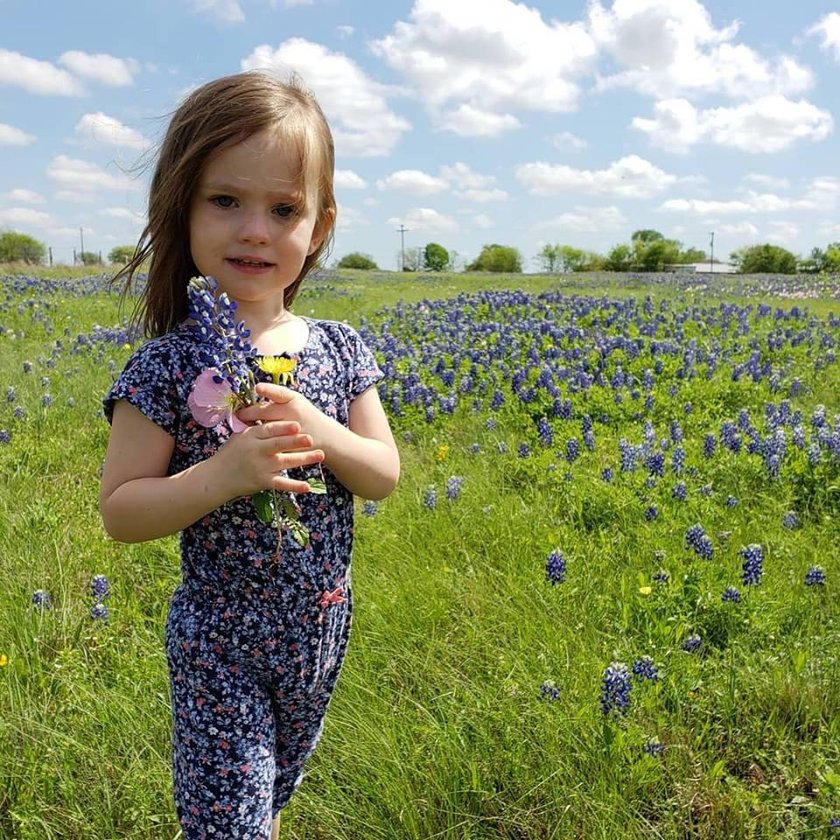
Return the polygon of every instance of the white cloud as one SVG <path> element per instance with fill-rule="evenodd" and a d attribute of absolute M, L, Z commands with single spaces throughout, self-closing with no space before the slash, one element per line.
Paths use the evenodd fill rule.
<path fill-rule="evenodd" d="M 86 92 L 81 83 L 68 72 L 48 62 L 37 60 L 6 49 L 0 49 L 0 84 L 14 85 L 36 95 L 83 96 Z"/>
<path fill-rule="evenodd" d="M 223 22 L 234 23 L 244 22 L 245 18 L 244 13 L 237 0 L 193 0 L 193 7 L 197 12 L 211 16 Z"/>
<path fill-rule="evenodd" d="M 343 38 L 353 35 L 355 31 L 355 27 L 348 25 L 340 25 L 336 27 L 337 34 Z"/>
<path fill-rule="evenodd" d="M 506 131 L 517 129 L 521 124 L 517 118 L 510 114 L 497 114 L 487 110 L 482 110 L 467 104 L 462 104 L 458 108 L 447 113 L 440 121 L 443 128 L 461 136 L 496 136 Z"/>
<path fill-rule="evenodd" d="M 784 243 L 791 243 L 795 241 L 800 233 L 800 228 L 798 224 L 788 221 L 774 221 L 770 223 L 771 232 L 768 235 L 768 239 Z"/>
<path fill-rule="evenodd" d="M 757 214 L 781 212 L 789 210 L 798 204 L 793 200 L 784 199 L 772 194 L 766 193 L 762 194 L 750 193 L 745 198 L 738 200 L 673 199 L 663 202 L 658 209 L 664 212 L 688 213 L 700 216 L 742 214 Z"/>
<path fill-rule="evenodd" d="M 126 207 L 109 207 L 98 211 L 98 215 L 110 218 L 120 219 L 129 221 L 138 225 L 143 225 L 146 221 L 146 215 L 133 211 Z"/>
<path fill-rule="evenodd" d="M 92 163 L 68 157 L 64 155 L 57 155 L 49 164 L 47 168 L 47 175 L 65 190 L 87 192 L 99 189 L 124 189 L 135 190 L 140 188 L 140 183 L 123 175 L 116 175 L 109 173 Z"/>
<path fill-rule="evenodd" d="M 633 118 L 633 127 L 647 134 L 653 145 L 675 152 L 685 152 L 697 143 L 709 143 L 752 153 L 772 153 L 784 150 L 800 140 L 821 141 L 831 133 L 833 126 L 831 114 L 803 100 L 792 101 L 782 96 L 767 96 L 735 106 L 698 110 L 687 99 L 674 99 L 657 102 L 654 107 L 655 115 L 653 119 Z"/>
<path fill-rule="evenodd" d="M 53 195 L 54 200 L 69 202 L 75 204 L 91 204 L 100 202 L 97 194 L 93 192 L 88 192 L 70 189 L 64 190 L 59 189 Z"/>
<path fill-rule="evenodd" d="M 350 189 L 366 189 L 367 183 L 357 173 L 351 170 L 340 170 L 336 169 L 334 177 L 334 181 L 337 188 Z"/>
<path fill-rule="evenodd" d="M 118 120 L 101 112 L 84 114 L 76 125 L 74 130 L 85 140 L 93 143 L 144 150 L 148 148 L 153 144 L 139 132 L 125 125 Z"/>
<path fill-rule="evenodd" d="M 507 192 L 498 188 L 490 189 L 473 189 L 456 191 L 456 196 L 461 199 L 478 203 L 486 203 L 500 201 L 506 201 L 510 198 Z"/>
<path fill-rule="evenodd" d="M 4 194 L 2 197 L 11 201 L 28 203 L 33 204 L 39 204 L 44 202 L 43 196 L 36 192 L 25 188 L 15 188 Z"/>
<path fill-rule="evenodd" d="M 139 71 L 139 65 L 134 59 L 122 59 L 106 54 L 91 54 L 78 51 L 67 51 L 60 56 L 59 62 L 76 75 L 111 87 L 128 86 L 132 84 L 134 75 Z"/>
<path fill-rule="evenodd" d="M 626 87 L 657 98 L 688 97 L 723 94 L 737 99 L 752 99 L 759 96 L 797 94 L 809 89 L 813 83 L 812 72 L 784 54 L 772 60 L 765 58 L 751 48 L 735 42 L 739 27 L 737 21 L 720 30 L 712 25 L 708 10 L 697 0 L 618 0 L 607 10 L 599 0 L 594 0 L 588 11 L 589 29 L 595 41 L 622 69 L 618 72 L 599 81 L 599 89 Z"/>
<path fill-rule="evenodd" d="M 494 226 L 493 220 L 485 214 L 477 214 L 471 217 L 471 220 L 474 226 L 479 229 L 488 229 Z"/>
<path fill-rule="evenodd" d="M 313 4 L 314 0 L 284 0 L 284 5 L 286 8 L 290 8 L 298 6 L 307 6 Z"/>
<path fill-rule="evenodd" d="M 354 61 L 346 56 L 301 38 L 294 38 L 286 41 L 274 50 L 268 45 L 259 46 L 241 62 L 242 70 L 264 68 L 287 74 L 291 70 L 297 71 L 316 96 L 331 125 L 338 155 L 369 157 L 386 155 L 391 152 L 404 132 L 411 127 L 407 120 L 390 111 L 386 98 L 393 90 L 369 78 Z"/>
<path fill-rule="evenodd" d="M 370 223 L 367 217 L 358 209 L 339 204 L 337 212 L 337 219 L 336 224 L 338 229 L 347 229 L 356 228 L 362 226 L 368 226 Z"/>
<path fill-rule="evenodd" d="M 24 146 L 29 145 L 37 139 L 34 136 L 26 133 L 22 130 L 8 124 L 0 123 L 0 146 Z"/>
<path fill-rule="evenodd" d="M 614 206 L 598 207 L 576 207 L 573 212 L 567 212 L 537 224 L 534 230 L 554 229 L 572 231 L 578 233 L 607 232 L 627 227 L 628 221 L 620 209 Z"/>
<path fill-rule="evenodd" d="M 48 213 L 30 208 L 10 207 L 11 208 L 0 209 L 0 224 L 16 225 L 47 226 L 53 221 Z"/>
<path fill-rule="evenodd" d="M 629 198 L 649 198 L 667 189 L 677 181 L 676 177 L 658 168 L 646 160 L 631 154 L 614 162 L 605 170 L 584 170 L 562 165 L 554 165 L 543 162 L 526 164 L 517 168 L 516 176 L 533 194 L 552 195 L 564 192 L 580 192 L 593 195 L 611 195 Z"/>
<path fill-rule="evenodd" d="M 554 146 L 562 151 L 579 151 L 585 149 L 588 145 L 587 141 L 571 132 L 564 131 L 552 136 L 551 141 Z"/>
<path fill-rule="evenodd" d="M 444 179 L 433 176 L 418 170 L 398 170 L 383 179 L 377 180 L 376 185 L 379 190 L 393 190 L 415 195 L 433 195 L 447 190 L 450 184 Z"/>
<path fill-rule="evenodd" d="M 482 189 L 492 186 L 495 182 L 495 177 L 474 172 L 468 165 L 462 162 L 456 162 L 455 164 L 449 165 L 444 165 L 440 167 L 440 176 L 448 181 L 454 187 L 460 189 Z"/>
<path fill-rule="evenodd" d="M 781 177 L 757 173 L 749 173 L 745 175 L 743 180 L 768 189 L 788 189 L 790 185 L 789 178 Z"/>
<path fill-rule="evenodd" d="M 739 223 L 719 225 L 717 232 L 724 235 L 732 237 L 743 237 L 749 239 L 755 239 L 759 237 L 759 229 L 750 222 L 744 221 Z"/>
<path fill-rule="evenodd" d="M 545 22 L 538 10 L 509 0 L 414 0 L 409 21 L 398 21 L 389 35 L 370 44 L 373 50 L 406 78 L 435 116 L 448 102 L 457 106 L 444 117 L 445 126 L 458 133 L 487 132 L 494 124 L 489 116 L 496 114 L 504 121 L 495 123 L 495 133 L 512 125 L 511 111 L 567 112 L 576 109 L 582 96 L 577 80 L 594 67 L 595 46 L 582 23 Z"/>
<path fill-rule="evenodd" d="M 822 50 L 832 53 L 835 60 L 840 61 L 840 13 L 836 12 L 831 12 L 822 17 L 815 25 L 808 30 L 808 34 L 815 34 L 821 37 L 822 42 L 820 46 Z"/>
<path fill-rule="evenodd" d="M 430 208 L 413 208 L 402 217 L 392 217 L 388 219 L 387 224 L 393 226 L 404 224 L 410 231 L 432 233 L 445 233 L 459 231 L 459 226 L 457 221 Z"/>

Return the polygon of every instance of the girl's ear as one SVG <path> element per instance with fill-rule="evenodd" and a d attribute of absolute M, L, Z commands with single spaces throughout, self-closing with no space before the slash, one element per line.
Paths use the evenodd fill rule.
<path fill-rule="evenodd" d="M 312 255 L 322 244 L 329 235 L 334 225 L 335 221 L 336 213 L 334 208 L 329 208 L 324 213 L 322 217 L 314 228 L 308 251 L 308 255 Z"/>

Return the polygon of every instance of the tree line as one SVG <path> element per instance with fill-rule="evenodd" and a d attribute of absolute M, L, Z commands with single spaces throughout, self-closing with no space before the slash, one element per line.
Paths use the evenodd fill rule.
<path fill-rule="evenodd" d="M 680 265 L 697 264 L 709 261 L 706 252 L 665 237 L 655 229 L 640 229 L 633 233 L 629 242 L 616 245 L 605 255 L 563 244 L 546 244 L 534 258 L 540 270 L 547 274 L 596 271 L 635 272 L 659 272 L 679 269 Z M 824 248 L 815 247 L 804 259 L 777 245 L 763 244 L 742 247 L 731 253 L 729 259 L 739 273 L 805 274 L 840 274 L 840 242 L 832 242 Z M 413 247 L 400 252 L 402 271 L 460 271 L 460 258 L 457 251 L 447 249 L 438 243 L 431 242 L 422 247 Z M 484 245 L 477 257 L 462 267 L 467 272 L 518 273 L 523 272 L 523 258 L 519 249 L 495 243 Z M 0 263 L 43 264 L 47 256 L 47 247 L 33 237 L 13 231 L 0 232 Z M 337 261 L 336 267 L 374 270 L 379 268 L 370 255 L 352 251 Z M 109 264 L 125 265 L 134 255 L 135 245 L 123 245 L 112 248 L 108 255 Z M 101 264 L 101 254 L 85 251 L 76 256 L 83 265 Z"/>

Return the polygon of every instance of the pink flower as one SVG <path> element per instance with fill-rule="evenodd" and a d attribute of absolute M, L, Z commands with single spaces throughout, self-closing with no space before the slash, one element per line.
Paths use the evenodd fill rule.
<path fill-rule="evenodd" d="M 226 421 L 234 434 L 243 430 L 248 426 L 237 418 L 235 412 L 239 406 L 237 397 L 234 393 L 229 382 L 217 368 L 207 368 L 196 377 L 187 401 L 192 415 L 196 422 L 205 427 L 212 428 Z"/>

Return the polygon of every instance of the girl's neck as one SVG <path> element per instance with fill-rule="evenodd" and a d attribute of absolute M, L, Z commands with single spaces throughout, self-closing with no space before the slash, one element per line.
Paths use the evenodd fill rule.
<path fill-rule="evenodd" d="M 308 341 L 309 329 L 308 324 L 289 310 L 285 309 L 270 316 L 254 317 L 245 311 L 241 317 L 250 332 L 250 342 L 260 355 L 278 355 L 287 354 L 292 355 L 300 352 Z"/>

